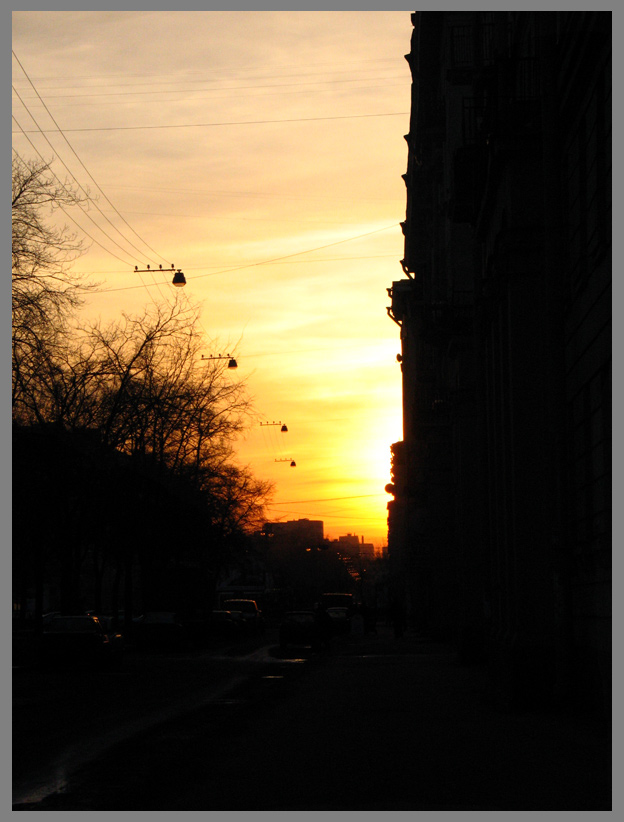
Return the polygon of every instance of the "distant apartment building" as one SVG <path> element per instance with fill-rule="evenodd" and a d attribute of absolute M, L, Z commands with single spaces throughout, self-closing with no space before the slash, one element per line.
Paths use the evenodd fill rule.
<path fill-rule="evenodd" d="M 332 541 L 332 545 L 336 545 L 339 551 L 344 555 L 348 555 L 354 557 L 362 557 L 365 555 L 374 555 L 374 548 L 373 544 L 365 543 L 363 535 L 360 537 L 351 533 L 339 536 L 337 540 Z"/>
<path fill-rule="evenodd" d="M 355 556 L 359 555 L 360 545 L 360 540 L 357 535 L 347 534 L 338 537 L 337 543 L 340 550 L 347 554 Z"/>
<path fill-rule="evenodd" d="M 403 600 L 414 626 L 455 641 L 466 659 L 486 648 L 499 689 L 528 697 L 579 693 L 607 704 L 611 672 L 611 12 L 414 12 L 409 64 L 412 75 L 411 118 L 407 141 L 406 208 L 403 278 L 391 284 L 389 314 L 400 330 L 403 401 L 403 440 L 392 445 L 392 500 L 388 505 L 388 549 L 392 595 Z"/>
<path fill-rule="evenodd" d="M 275 550 L 296 550 L 321 547 L 324 539 L 324 522 L 305 519 L 291 521 L 279 522 L 266 522 L 263 527 L 263 534 Z"/>

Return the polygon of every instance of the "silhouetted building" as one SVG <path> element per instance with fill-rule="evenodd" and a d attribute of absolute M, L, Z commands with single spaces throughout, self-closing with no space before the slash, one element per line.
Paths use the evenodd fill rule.
<path fill-rule="evenodd" d="M 287 539 L 294 543 L 307 547 L 317 547 L 324 540 L 324 525 L 322 521 L 314 521 L 307 519 L 301 519 L 292 521 L 268 523 L 266 525 L 275 538 L 282 538 Z"/>
<path fill-rule="evenodd" d="M 368 560 L 373 560 L 376 556 L 376 552 L 375 547 L 373 543 L 365 543 L 363 536 L 359 546 L 359 556 Z"/>
<path fill-rule="evenodd" d="M 265 523 L 263 527 L 263 534 L 274 550 L 303 550 L 317 548 L 322 545 L 324 537 L 324 525 L 322 521 L 313 521 L 306 518 L 292 521 Z"/>
<path fill-rule="evenodd" d="M 358 557 L 360 553 L 360 538 L 356 535 L 349 534 L 345 535 L 338 536 L 338 547 L 341 553 L 354 557 Z"/>
<path fill-rule="evenodd" d="M 388 506 L 390 582 L 407 607 L 412 625 L 457 642 L 466 660 L 487 649 L 501 691 L 538 697 L 568 693 L 609 704 L 611 621 L 611 12 L 416 12 L 408 62 L 413 76 L 406 181 L 407 195 L 403 279 L 391 284 L 389 315 L 400 326 L 403 397 L 403 440 L 392 445 L 392 500 Z"/>

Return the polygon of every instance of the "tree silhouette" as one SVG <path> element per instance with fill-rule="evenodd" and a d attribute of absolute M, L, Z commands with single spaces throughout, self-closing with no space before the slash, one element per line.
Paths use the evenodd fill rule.
<path fill-rule="evenodd" d="M 156 304 L 137 316 L 124 315 L 107 325 L 79 323 L 78 311 L 85 285 L 68 270 L 80 247 L 65 229 L 50 228 L 42 214 L 46 207 L 58 208 L 77 202 L 70 190 L 53 183 L 46 165 L 15 160 L 13 164 L 13 421 L 17 458 L 14 462 L 16 584 L 21 601 L 34 587 L 40 614 L 43 584 L 53 578 L 59 587 L 61 608 L 66 611 L 102 605 L 104 579 L 112 579 L 109 600 L 131 615 L 138 578 L 142 583 L 142 596 L 156 607 L 187 600 L 180 569 L 191 569 L 203 586 L 203 601 L 208 602 L 222 563 L 240 535 L 259 526 L 272 484 L 254 478 L 248 468 L 236 464 L 234 443 L 248 422 L 250 406 L 244 382 L 232 380 L 223 360 L 200 358 L 205 345 L 199 323 L 199 309 L 178 293 L 171 304 Z M 45 527 L 37 527 L 28 516 L 29 509 L 45 512 Z"/>
<path fill-rule="evenodd" d="M 67 228 L 54 225 L 53 218 L 61 210 L 79 204 L 81 200 L 74 189 L 62 183 L 51 173 L 49 164 L 42 161 L 25 161 L 15 154 L 12 163 L 12 316 L 13 394 L 14 399 L 36 378 L 41 360 L 52 349 L 61 345 L 69 319 L 80 305 L 85 294 L 95 286 L 71 271 L 71 265 L 84 251 L 83 244 Z"/>

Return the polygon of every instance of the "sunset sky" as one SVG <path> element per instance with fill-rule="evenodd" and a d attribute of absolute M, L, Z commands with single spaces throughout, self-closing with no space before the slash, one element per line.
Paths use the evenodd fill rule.
<path fill-rule="evenodd" d="M 402 438 L 398 327 L 386 316 L 387 288 L 402 275 L 403 239 L 399 224 L 405 217 L 406 134 L 409 126 L 410 74 L 404 56 L 410 49 L 410 11 L 13 11 L 13 146 L 22 158 L 55 158 L 52 168 L 63 181 L 72 174 L 98 204 L 73 216 L 87 235 L 88 251 L 74 266 L 102 284 L 84 309 L 89 318 L 138 313 L 152 300 L 172 300 L 171 274 L 136 275 L 133 268 L 182 268 L 188 282 L 183 294 L 201 304 L 207 354 L 235 354 L 239 367 L 232 378 L 246 380 L 257 413 L 237 447 L 238 459 L 259 477 L 276 481 L 276 491 L 268 519 L 323 519 L 326 537 L 354 533 L 379 546 L 387 542 L 385 485 L 390 481 L 390 444 Z M 286 435 L 276 426 L 259 424 L 279 421 L 289 426 Z"/>

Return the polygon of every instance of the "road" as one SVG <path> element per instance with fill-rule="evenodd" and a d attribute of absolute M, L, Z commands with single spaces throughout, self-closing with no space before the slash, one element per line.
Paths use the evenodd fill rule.
<path fill-rule="evenodd" d="M 129 658 L 122 673 L 74 681 L 64 694 L 58 688 L 47 706 L 35 700 L 37 718 L 30 719 L 30 743 L 51 745 L 47 780 L 35 781 L 44 761 L 24 761 L 25 745 L 18 759 L 22 776 L 29 775 L 31 791 L 45 784 L 47 795 L 36 804 L 34 792 L 12 810 L 153 811 L 591 811 L 610 810 L 610 723 L 604 718 L 558 708 L 512 712 L 491 699 L 486 667 L 460 665 L 455 649 L 409 631 L 399 639 L 383 624 L 371 635 L 354 633 L 336 638 L 320 653 L 298 649 L 282 655 L 269 632 L 259 643 L 214 652 Z M 55 716 L 54 705 L 64 705 L 61 715 Z M 18 704 L 17 717 L 30 713 Z"/>
<path fill-rule="evenodd" d="M 252 683 L 271 683 L 270 677 L 283 676 L 277 671 L 304 663 L 305 658 L 283 660 L 279 658 L 276 628 L 270 628 L 261 636 L 228 643 L 221 641 L 206 649 L 189 649 L 179 652 L 129 650 L 119 669 L 43 669 L 29 665 L 13 668 L 13 809 L 30 810 L 51 794 L 70 791 L 78 771 L 101 757 L 124 741 L 133 739 L 156 727 L 210 705 L 221 708 L 232 703 L 231 693 Z"/>

